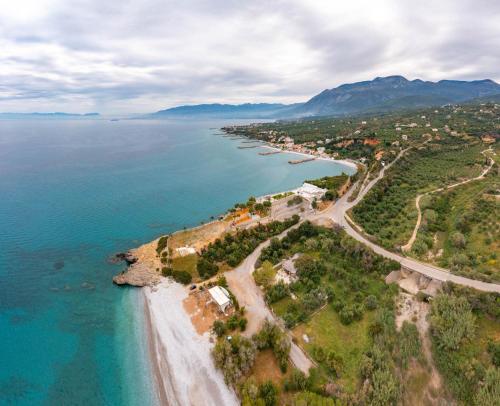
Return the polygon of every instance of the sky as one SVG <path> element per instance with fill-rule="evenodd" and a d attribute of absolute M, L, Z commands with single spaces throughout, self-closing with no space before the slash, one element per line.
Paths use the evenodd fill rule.
<path fill-rule="evenodd" d="M 364 0 L 334 1 L 296 0 L 282 1 L 186 0 L 180 1 L 158 0 L 0 0 L 0 112 L 100 112 L 106 114 L 144 113 L 184 104 L 266 102 L 292 103 L 305 101 L 322 90 L 343 84 L 396 74 L 426 80 L 455 79 L 466 80 L 490 78 L 500 83 L 500 0 Z"/>

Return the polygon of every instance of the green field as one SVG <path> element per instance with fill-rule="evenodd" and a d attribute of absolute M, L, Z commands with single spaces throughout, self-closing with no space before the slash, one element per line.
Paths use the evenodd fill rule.
<path fill-rule="evenodd" d="M 198 254 L 187 255 L 182 257 L 178 257 L 171 260 L 171 266 L 174 271 L 185 271 L 192 275 L 193 280 L 197 280 L 199 277 L 197 270 Z"/>
<path fill-rule="evenodd" d="M 472 182 L 449 191 L 429 196 L 422 203 L 423 219 L 418 236 L 413 248 L 412 254 L 419 258 L 450 269 L 454 272 L 465 276 L 488 281 L 500 281 L 500 257 L 500 224 L 498 194 L 499 180 L 494 167 L 489 175 L 483 180 Z"/>
<path fill-rule="evenodd" d="M 485 147 L 479 143 L 470 144 L 463 141 L 442 140 L 430 143 L 420 149 L 411 150 L 397 162 L 352 211 L 354 221 L 362 227 L 366 233 L 373 236 L 379 244 L 391 249 L 395 249 L 407 242 L 416 223 L 417 215 L 415 204 L 415 199 L 418 194 L 428 191 L 465 179 L 477 176 L 481 171 L 484 158 L 479 152 Z"/>
<path fill-rule="evenodd" d="M 308 353 L 312 353 L 314 346 L 320 346 L 326 351 L 333 351 L 341 357 L 343 365 L 338 382 L 347 393 L 355 393 L 358 389 L 360 385 L 360 380 L 359 367 L 362 355 L 369 347 L 370 341 L 368 333 L 369 326 L 373 319 L 373 312 L 367 312 L 361 321 L 346 326 L 341 323 L 338 315 L 331 306 L 327 306 L 305 323 L 298 326 L 293 330 L 293 334 L 299 343 Z M 303 338 L 305 333 L 311 342 L 306 343 Z"/>

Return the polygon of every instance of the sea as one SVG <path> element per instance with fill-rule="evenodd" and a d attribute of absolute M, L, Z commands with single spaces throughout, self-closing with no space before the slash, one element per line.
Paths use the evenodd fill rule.
<path fill-rule="evenodd" d="M 244 121 L 148 120 L 2 120 L 0 124 L 0 405 L 157 405 L 158 399 L 153 378 L 145 326 L 143 297 L 137 288 L 118 287 L 112 284 L 112 276 L 124 269 L 124 265 L 110 262 L 111 255 L 137 246 L 164 234 L 209 220 L 252 195 L 258 196 L 298 187 L 304 180 L 354 171 L 350 166 L 324 161 L 315 161 L 297 165 L 287 164 L 295 155 L 281 154 L 259 156 L 260 149 L 237 149 L 242 142 L 223 137 L 218 129 L 223 125 L 240 124 Z"/>

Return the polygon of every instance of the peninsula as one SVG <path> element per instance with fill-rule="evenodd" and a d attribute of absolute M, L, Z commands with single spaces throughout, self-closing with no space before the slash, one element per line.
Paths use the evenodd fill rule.
<path fill-rule="evenodd" d="M 499 106 L 468 105 L 410 112 L 394 117 L 378 116 L 360 120 L 326 119 L 227 127 L 224 132 L 267 142 L 264 148 L 307 155 L 305 159 L 348 158 L 358 172 L 307 181 L 295 190 L 249 199 L 208 224 L 164 236 L 124 255 L 130 264 L 128 271 L 116 277 L 114 282 L 145 286 L 153 343 L 158 358 L 167 357 L 167 337 L 182 324 L 189 332 L 184 351 L 178 349 L 188 363 L 193 351 L 204 360 L 210 382 L 201 380 L 209 394 L 208 404 L 218 402 L 251 404 L 270 397 L 280 404 L 291 402 L 393 402 L 423 397 L 431 404 L 489 396 L 495 384 L 497 336 L 500 326 L 497 313 L 500 290 L 495 255 L 486 257 L 485 267 L 470 264 L 474 271 L 456 267 L 454 262 L 440 262 L 434 253 L 423 258 L 422 251 L 386 243 L 401 229 L 392 225 L 393 234 L 376 234 L 365 220 L 375 221 L 379 212 L 366 216 L 372 206 L 365 203 L 374 198 L 383 202 L 385 197 L 378 189 L 390 190 L 394 181 L 405 191 L 400 199 L 408 199 L 404 211 L 412 208 L 411 194 L 421 190 L 438 195 L 472 187 L 485 191 L 477 197 L 490 222 L 488 203 L 497 199 L 494 186 L 498 175 L 496 137 L 480 128 L 458 126 L 465 115 L 470 123 Z M 455 360 L 462 356 L 473 333 L 490 343 L 481 349 L 482 374 L 464 388 L 455 387 L 453 378 L 462 372 Z M 454 338 L 459 347 L 448 347 L 448 330 L 438 330 L 440 323 L 448 323 L 451 319 L 465 330 Z M 164 393 L 172 393 L 172 374 L 159 366 L 157 380 Z M 166 317 L 164 296 L 170 296 L 168 307 L 179 306 L 173 319 L 160 325 L 157 317 Z M 417 178 L 416 189 L 404 190 L 399 173 Z M 430 211 L 425 213 L 425 229 L 421 215 L 416 232 L 432 232 Z M 417 390 L 408 383 L 418 375 L 423 383 Z M 176 399 L 197 403 L 189 391 Z M 374 355 L 378 350 L 387 361 L 377 365 Z M 452 231 L 437 238 L 459 240 Z M 469 248 L 466 241 L 460 250 L 481 249 L 477 242 Z M 478 240 L 495 245 L 493 236 Z M 469 217 L 469 230 L 477 230 Z M 471 362 L 479 362 L 475 355 L 469 355 Z M 179 322 L 183 314 L 190 323 Z"/>

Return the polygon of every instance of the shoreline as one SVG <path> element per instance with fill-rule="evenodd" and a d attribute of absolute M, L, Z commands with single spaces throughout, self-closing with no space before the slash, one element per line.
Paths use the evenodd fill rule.
<path fill-rule="evenodd" d="M 311 154 L 283 149 L 274 146 L 268 145 L 261 145 L 260 147 L 282 152 L 285 153 L 298 155 L 310 158 L 313 157 L 317 160 L 321 160 L 335 163 L 339 163 L 351 167 L 357 171 L 358 167 L 356 163 L 352 161 L 343 159 L 339 160 L 333 158 L 327 157 L 321 157 Z"/>
<path fill-rule="evenodd" d="M 210 341 L 208 334 L 200 335 L 196 332 L 189 316 L 183 306 L 183 301 L 188 295 L 186 288 L 177 283 L 164 280 L 154 287 L 145 287 L 143 291 L 144 296 L 147 328 L 149 351 L 156 385 L 162 405 L 175 406 L 199 405 L 216 406 L 222 405 L 235 406 L 239 404 L 237 397 L 233 390 L 225 384 L 222 373 L 216 369 L 212 359 L 211 352 L 213 345 Z"/>

